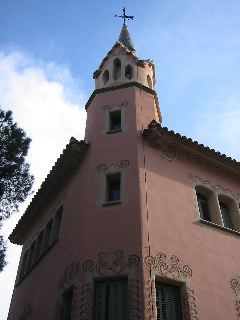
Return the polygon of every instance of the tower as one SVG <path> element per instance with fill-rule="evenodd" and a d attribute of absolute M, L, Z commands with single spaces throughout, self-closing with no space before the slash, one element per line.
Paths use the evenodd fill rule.
<path fill-rule="evenodd" d="M 114 320 L 137 319 L 158 319 L 163 320 L 182 319 L 234 319 L 235 313 L 232 301 L 236 302 L 236 312 L 239 304 L 239 267 L 240 257 L 238 251 L 240 229 L 239 202 L 239 182 L 240 176 L 239 163 L 161 126 L 162 121 L 157 96 L 154 90 L 155 74 L 154 63 L 150 60 L 139 60 L 125 22 L 127 16 L 123 11 L 124 23 L 118 40 L 108 53 L 94 73 L 95 89 L 86 105 L 87 117 L 85 140 L 80 142 L 72 138 L 10 236 L 11 242 L 23 245 L 23 249 L 9 313 L 9 319 L 95 319 Z"/>

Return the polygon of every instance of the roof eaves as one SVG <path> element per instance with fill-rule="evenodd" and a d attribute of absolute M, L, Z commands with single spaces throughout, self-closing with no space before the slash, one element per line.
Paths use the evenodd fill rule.
<path fill-rule="evenodd" d="M 143 135 L 151 142 L 152 137 L 153 135 L 153 131 L 155 131 L 155 139 L 160 139 L 161 133 L 162 132 L 166 133 L 168 135 L 177 141 L 181 142 L 181 144 L 187 147 L 189 147 L 197 152 L 203 153 L 221 163 L 231 167 L 240 172 L 240 162 L 239 162 L 232 158 L 220 153 L 220 152 L 210 148 L 209 147 L 192 140 L 192 139 L 175 132 L 173 130 L 169 130 L 167 127 L 163 127 L 158 123 L 154 120 L 149 124 L 148 129 L 144 129 Z"/>
<path fill-rule="evenodd" d="M 30 222 L 35 215 L 38 209 L 40 208 L 43 200 L 45 204 L 48 198 L 50 198 L 53 190 L 58 184 L 58 190 L 63 183 L 73 174 L 78 167 L 84 156 L 88 146 L 83 140 L 79 141 L 72 137 L 69 143 L 55 163 L 51 170 L 43 182 L 30 203 L 25 212 L 20 219 L 8 239 L 13 243 L 22 244 L 19 235 L 27 222 Z"/>

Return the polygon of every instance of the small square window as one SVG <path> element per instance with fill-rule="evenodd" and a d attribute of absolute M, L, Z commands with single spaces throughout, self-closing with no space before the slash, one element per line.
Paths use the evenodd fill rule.
<path fill-rule="evenodd" d="M 109 114 L 109 132 L 117 132 L 121 131 L 122 126 L 121 125 L 121 110 L 117 110 L 115 111 L 111 111 Z"/>
<path fill-rule="evenodd" d="M 110 174 L 106 176 L 106 202 L 115 202 L 120 201 L 121 197 L 121 173 L 117 173 L 113 174 Z"/>

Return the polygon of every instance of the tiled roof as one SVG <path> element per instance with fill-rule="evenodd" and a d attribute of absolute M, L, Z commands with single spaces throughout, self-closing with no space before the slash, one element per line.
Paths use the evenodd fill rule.
<path fill-rule="evenodd" d="M 36 193 L 28 207 L 9 237 L 9 239 L 12 243 L 21 244 L 21 234 L 26 224 L 30 223 L 36 216 L 43 205 L 52 195 L 55 189 L 59 190 L 61 186 L 75 171 L 77 169 L 85 154 L 88 146 L 84 141 L 79 141 L 72 137 L 69 143 L 64 150 L 41 185 L 39 189 Z"/>
<path fill-rule="evenodd" d="M 119 34 L 119 38 L 118 41 L 123 44 L 126 48 L 128 48 L 129 51 L 134 52 L 135 52 L 134 46 L 132 41 L 131 38 L 130 34 L 127 28 L 126 24 L 123 24 L 120 35 Z"/>
<path fill-rule="evenodd" d="M 148 129 L 144 130 L 143 134 L 150 142 L 155 140 L 156 143 L 156 139 L 161 139 L 161 134 L 164 134 L 172 138 L 177 142 L 180 142 L 182 146 L 189 147 L 193 150 L 197 152 L 202 153 L 216 160 L 217 160 L 223 164 L 230 166 L 235 169 L 240 170 L 240 162 L 239 162 L 234 159 L 223 154 L 200 143 L 180 134 L 168 129 L 167 127 L 163 127 L 158 123 L 154 120 L 149 124 Z"/>

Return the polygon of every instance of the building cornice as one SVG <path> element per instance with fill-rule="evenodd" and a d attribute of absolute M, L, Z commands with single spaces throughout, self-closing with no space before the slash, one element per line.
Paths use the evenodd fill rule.
<path fill-rule="evenodd" d="M 229 176 L 235 180 L 240 181 L 240 162 L 237 161 L 215 150 L 203 145 L 198 143 L 198 142 L 174 132 L 174 131 L 162 126 L 154 120 L 149 124 L 148 129 L 143 130 L 143 135 L 153 147 L 157 148 L 165 152 L 166 148 L 166 138 L 169 142 L 168 144 L 171 154 L 174 154 L 174 160 L 178 152 L 183 158 L 190 159 L 209 167 L 213 167 L 222 173 L 225 173 Z"/>
<path fill-rule="evenodd" d="M 155 97 L 154 98 L 157 108 L 158 114 L 160 122 L 162 122 L 162 118 L 160 110 L 159 103 L 156 91 L 149 88 L 140 83 L 134 81 L 132 82 L 128 82 L 123 84 L 112 86 L 102 88 L 94 90 L 87 102 L 85 106 L 86 111 L 87 110 L 97 94 L 118 90 L 126 88 L 135 87 L 145 91 L 146 92 L 151 94 Z"/>
<path fill-rule="evenodd" d="M 22 244 L 22 234 L 24 231 L 25 227 L 33 222 L 42 209 L 45 204 L 51 199 L 53 194 L 56 194 L 56 190 L 60 191 L 60 190 L 77 169 L 83 158 L 86 152 L 88 145 L 83 141 L 79 141 L 72 137 L 69 143 L 63 151 L 60 156 L 35 195 L 32 200 L 28 207 L 9 237 L 9 240 L 13 243 L 18 244 Z"/>

